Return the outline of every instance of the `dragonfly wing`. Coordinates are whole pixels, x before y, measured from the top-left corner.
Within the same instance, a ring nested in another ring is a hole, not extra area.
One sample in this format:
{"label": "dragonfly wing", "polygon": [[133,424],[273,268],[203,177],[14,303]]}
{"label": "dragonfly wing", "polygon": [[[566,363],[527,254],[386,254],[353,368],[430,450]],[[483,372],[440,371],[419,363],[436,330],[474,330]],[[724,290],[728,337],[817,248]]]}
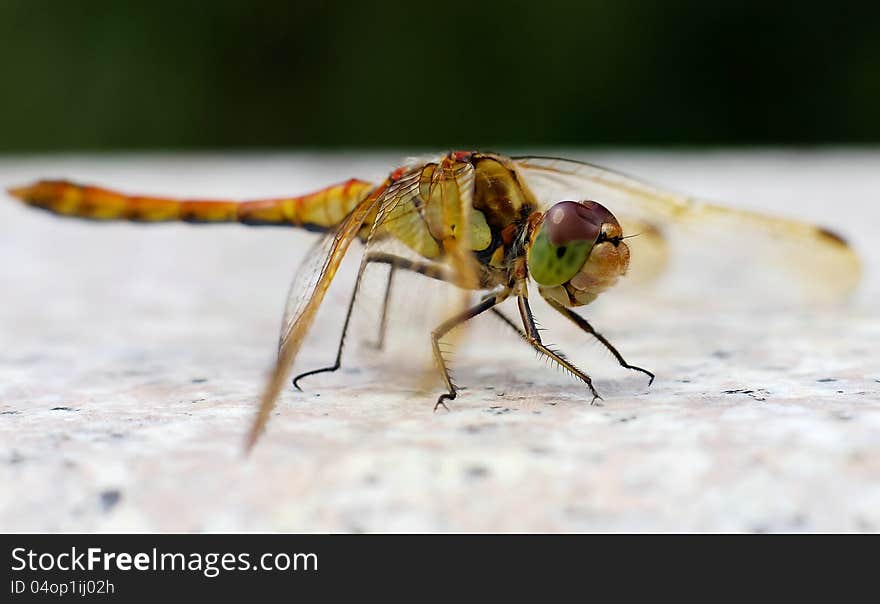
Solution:
{"label": "dragonfly wing", "polygon": [[440,208],[444,224],[450,231],[449,236],[443,239],[444,251],[450,266],[459,283],[466,289],[478,288],[477,268],[472,254],[471,247],[474,180],[474,167],[471,163],[450,161],[442,164],[434,173],[429,196],[429,203]]}
{"label": "dragonfly wing", "polygon": [[329,282],[321,286],[321,278],[328,278],[326,272],[327,262],[337,244],[337,231],[331,231],[322,235],[310,248],[297,268],[288,290],[279,338],[278,348],[279,352],[287,347],[294,332],[293,328],[298,318],[303,315],[306,306],[316,291],[317,287],[329,287]]}
{"label": "dragonfly wing", "polygon": [[654,221],[647,220],[622,213],[615,215],[621,224],[623,231],[628,237],[626,242],[630,249],[632,259],[626,275],[626,281],[638,285],[653,285],[667,269],[670,261],[669,241],[664,234],[663,228]]}
{"label": "dragonfly wing", "polygon": [[371,195],[359,204],[335,230],[323,238],[311,252],[298,271],[289,294],[283,322],[277,359],[262,394],[257,413],[246,440],[246,449],[250,449],[261,433],[289,374],[290,370],[325,295],[350,245],[357,237],[364,223],[382,199],[378,196]]}
{"label": "dragonfly wing", "polygon": [[[445,226],[453,228],[452,236],[443,240],[444,251],[450,271],[460,288],[449,304],[444,321],[454,316],[464,313],[472,303],[470,291],[478,288],[477,268],[471,249],[473,200],[474,184],[474,166],[470,163],[449,162],[442,164],[435,172],[429,199],[431,204],[439,204],[442,209]],[[467,332],[468,324],[463,322],[459,327],[450,332],[443,337],[441,359],[435,359],[441,366],[441,371],[448,372],[448,350],[461,343]]]}
{"label": "dragonfly wing", "polygon": [[[784,283],[797,285],[810,300],[825,302],[840,300],[855,289],[860,279],[860,262],[854,250],[839,236],[823,227],[796,220],[767,215],[762,213],[725,207],[701,200],[669,192],[624,175],[593,165],[570,160],[540,157],[513,157],[517,171],[536,192],[542,203],[549,205],[565,198],[591,199],[601,202],[622,219],[625,235],[634,232],[626,228],[626,220],[652,225],[692,264],[727,248],[728,263],[723,269],[722,280],[753,291],[764,268],[788,278]],[[783,284],[768,278],[761,283],[766,288],[779,290]],[[632,266],[638,267],[638,236],[633,242]],[[761,289],[758,293],[772,295],[768,289]],[[638,233],[642,226],[630,226]],[[652,240],[648,247],[657,247]]]}
{"label": "dragonfly wing", "polygon": [[[368,248],[388,238],[396,239],[422,259],[448,264],[458,283],[467,288],[476,288],[478,271],[468,245],[472,232],[473,213],[474,165],[445,158],[439,162],[426,163],[410,170],[390,186],[377,213],[374,232],[369,237]],[[479,232],[484,238],[488,232],[487,228]]]}
{"label": "dragonfly wing", "polygon": [[[418,313],[420,325],[425,326],[424,339],[418,345],[427,349],[429,330],[468,307],[471,300],[470,290],[478,286],[478,270],[469,246],[471,212],[474,186],[474,169],[470,163],[448,158],[414,167],[391,185],[380,206],[366,245],[366,250],[360,269],[360,275],[370,270],[369,259],[379,254],[390,254],[399,259],[404,269],[396,271],[395,280],[408,284],[404,289],[395,284],[395,302],[406,301],[405,308],[398,303],[394,304],[394,319],[405,319],[396,315]],[[443,338],[444,347],[452,346],[464,330],[455,330]],[[436,370],[422,372],[421,386],[426,387],[430,376],[432,383]],[[362,282],[369,284],[373,279],[363,277]]]}

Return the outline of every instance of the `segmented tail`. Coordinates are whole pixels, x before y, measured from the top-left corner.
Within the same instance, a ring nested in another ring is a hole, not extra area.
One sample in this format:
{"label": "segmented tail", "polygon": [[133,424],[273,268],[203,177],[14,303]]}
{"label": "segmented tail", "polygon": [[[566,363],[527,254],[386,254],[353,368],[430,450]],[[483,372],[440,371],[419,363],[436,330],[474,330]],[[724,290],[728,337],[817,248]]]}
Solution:
{"label": "segmented tail", "polygon": [[28,186],[9,189],[9,193],[27,204],[60,215],[96,220],[125,220],[143,222],[181,221],[199,223],[222,223],[235,222],[251,225],[283,225],[301,227],[313,230],[326,230],[338,225],[372,188],[371,183],[353,179],[298,197],[247,201],[189,200],[129,195],[98,187],[81,185],[66,181],[43,180]]}

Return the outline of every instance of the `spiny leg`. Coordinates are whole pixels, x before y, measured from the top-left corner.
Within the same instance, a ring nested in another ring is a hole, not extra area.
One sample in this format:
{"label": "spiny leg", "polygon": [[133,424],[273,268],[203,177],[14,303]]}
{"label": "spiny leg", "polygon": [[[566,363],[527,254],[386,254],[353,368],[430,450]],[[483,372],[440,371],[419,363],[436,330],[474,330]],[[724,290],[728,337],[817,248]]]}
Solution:
{"label": "spiny leg", "polygon": [[[393,271],[397,268],[418,273],[437,280],[448,281],[447,275],[442,268],[430,263],[415,261],[391,254],[380,252],[369,253],[366,259],[366,264],[374,263],[389,264],[391,269],[385,295],[379,339],[380,345],[384,340],[387,308],[390,297],[391,281]],[[341,366],[341,358],[356,299],[360,288],[363,271],[358,274],[354,288],[348,307],[340,339],[334,364],[330,366],[308,371],[297,375],[292,381],[294,387],[300,390],[299,381],[305,377],[321,373],[337,371]]]}
{"label": "spiny leg", "polygon": [[649,376],[649,387],[654,380],[655,376],[652,372],[640,367],[628,364],[624,358],[612,344],[607,339],[594,329],[588,321],[572,310],[549,300],[548,301],[552,307],[574,323],[584,331],[595,337],[616,359],[622,367],[641,372]]}
{"label": "spiny leg", "polygon": [[448,392],[440,395],[434,408],[435,412],[439,406],[446,407],[445,401],[456,399],[458,388],[453,382],[448,368],[439,345],[441,338],[451,330],[495,306],[507,298],[506,292],[501,293],[489,295],[476,305],[456,315],[445,321],[432,331],[431,336],[434,358],[437,363]]}
{"label": "spiny leg", "polygon": [[[548,357],[588,386],[593,396],[591,405],[602,398],[593,386],[590,376],[579,369],[564,357],[562,353],[551,349],[542,343],[529,306],[528,299],[525,295],[519,295],[517,299],[519,311],[525,331],[520,333],[528,343],[540,353]],[[506,317],[502,316],[505,322],[509,322]]]}

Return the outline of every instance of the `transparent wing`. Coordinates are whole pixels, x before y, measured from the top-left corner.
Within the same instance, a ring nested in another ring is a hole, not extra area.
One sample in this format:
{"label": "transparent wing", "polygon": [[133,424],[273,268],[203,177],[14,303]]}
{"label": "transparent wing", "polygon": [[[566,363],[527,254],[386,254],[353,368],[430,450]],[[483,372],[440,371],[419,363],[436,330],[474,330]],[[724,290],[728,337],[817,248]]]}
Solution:
{"label": "transparent wing", "polygon": [[246,440],[246,449],[251,448],[263,430],[302,344],[324,297],[351,243],[357,236],[367,218],[381,201],[380,196],[370,196],[358,205],[339,226],[336,231],[327,235],[320,241],[300,267],[290,291],[282,327],[278,356],[270,377],[265,386],[256,415]]}
{"label": "transparent wing", "polygon": [[[448,307],[444,321],[464,312],[471,306],[472,298],[470,291],[478,287],[477,267],[470,248],[473,193],[474,189],[474,166],[469,163],[458,163],[450,161],[444,163],[434,172],[428,204],[439,204],[444,218],[444,224],[451,229],[450,237],[443,240],[444,250],[449,268],[460,288]],[[435,359],[450,376],[450,381],[454,384],[449,365],[449,352],[463,341],[470,323],[462,323],[457,328],[445,335],[441,342],[441,359]]]}
{"label": "transparent wing", "polygon": [[[664,254],[664,240],[668,243],[675,264],[686,272],[708,266],[716,278],[717,291],[745,293],[776,298],[789,298],[785,288],[800,290],[794,299],[827,302],[841,300],[857,286],[861,272],[859,259],[853,249],[839,236],[823,227],[795,220],[721,206],[701,200],[668,192],[627,176],[592,165],[571,160],[541,157],[515,157],[514,167],[543,204],[550,205],[562,199],[593,199],[607,206],[623,223],[625,234],[644,233],[626,242],[632,245],[632,265],[634,270],[659,271],[664,263],[655,258]],[[691,278],[691,286],[705,283]]]}
{"label": "transparent wing", "polygon": [[[296,318],[302,315],[304,308],[324,277],[328,259],[336,243],[337,235],[335,231],[331,231],[322,235],[311,247],[296,270],[288,291],[279,337],[279,351],[284,348],[289,340]],[[329,286],[329,281],[324,287]]]}
{"label": "transparent wing", "polygon": [[[393,379],[395,389],[435,390],[440,376],[432,365],[430,336],[432,329],[449,317],[457,306],[461,290],[451,283],[451,272],[445,263],[426,260],[394,237],[377,238],[370,241],[365,250],[360,271],[358,291],[343,354],[342,367],[361,375],[356,382]],[[328,380],[336,384],[337,377]]]}
{"label": "transparent wing", "polygon": [[469,163],[445,158],[439,162],[430,162],[413,168],[390,185],[377,214],[374,231],[370,236],[368,246],[390,237],[398,240],[420,257],[448,264],[463,287],[474,288],[477,284],[478,269],[471,256],[468,244],[470,240],[474,183],[474,167]]}
{"label": "transparent wing", "polygon": [[[465,310],[470,304],[472,297],[470,291],[478,286],[477,267],[469,248],[470,224],[475,171],[470,163],[445,158],[437,163],[429,163],[413,168],[391,186],[379,209],[367,243],[360,271],[375,270],[376,266],[368,266],[371,259],[381,255],[392,255],[400,260],[394,277],[407,287],[395,286],[396,309],[407,306],[411,315],[414,310],[419,315],[421,328],[415,345],[426,350],[430,348],[429,337],[431,330],[441,322]],[[462,337],[464,329],[456,329],[443,339],[446,350]],[[436,379],[436,369],[422,371],[422,387]],[[374,280],[363,278],[366,283]]]}
{"label": "transparent wing", "polygon": [[620,213],[616,215],[627,237],[626,242],[630,249],[632,259],[624,282],[640,286],[653,285],[667,270],[670,263],[670,243],[661,223],[637,217],[630,214]]}

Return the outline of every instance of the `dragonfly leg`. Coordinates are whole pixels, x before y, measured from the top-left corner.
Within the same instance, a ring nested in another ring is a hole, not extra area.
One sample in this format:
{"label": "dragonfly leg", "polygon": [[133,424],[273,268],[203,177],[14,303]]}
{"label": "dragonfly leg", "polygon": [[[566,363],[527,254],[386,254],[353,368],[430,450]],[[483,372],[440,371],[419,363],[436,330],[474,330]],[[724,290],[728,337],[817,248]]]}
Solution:
{"label": "dragonfly leg", "polygon": [[390,303],[394,274],[397,269],[405,270],[419,274],[438,280],[448,282],[449,278],[443,268],[429,262],[421,262],[382,252],[373,252],[367,255],[367,263],[389,264],[389,272],[384,295],[380,326],[377,342],[374,346],[377,350],[383,350],[387,329],[388,309]]}
{"label": "dragonfly leg", "polygon": [[528,337],[524,331],[518,326],[508,317],[497,308],[492,308],[491,311],[494,314],[499,318],[519,335],[527,341]]}
{"label": "dragonfly leg", "polygon": [[[593,396],[591,405],[602,398],[598,393],[592,383],[590,376],[579,369],[573,364],[559,351],[554,350],[543,344],[528,302],[528,298],[524,295],[518,295],[517,300],[519,310],[525,331],[519,333],[526,341],[541,354],[546,356],[577,378],[584,382],[589,388]],[[515,327],[504,315],[500,315],[505,321]]]}
{"label": "dragonfly leg", "polygon": [[[384,341],[387,322],[387,309],[390,298],[392,277],[395,270],[400,269],[418,273],[437,280],[448,281],[447,275],[442,268],[427,262],[418,262],[391,254],[379,252],[374,252],[367,255],[365,264],[376,263],[387,264],[391,267],[385,294],[380,329],[379,342],[377,348],[381,348]],[[317,374],[336,371],[340,369],[343,349],[355,303],[360,286],[363,271],[357,277],[355,285],[348,307],[340,339],[334,364],[330,366],[308,371],[297,375],[292,381],[293,386],[300,391],[299,381],[306,377]]]}
{"label": "dragonfly leg", "polygon": [[594,329],[588,321],[572,310],[548,300],[552,307],[574,323],[584,331],[595,337],[616,359],[622,367],[641,372],[649,376],[649,386],[653,383],[655,376],[652,372],[640,367],[628,364],[624,358],[612,344],[607,339]]}
{"label": "dragonfly leg", "polygon": [[445,321],[432,331],[431,336],[433,353],[448,391],[440,395],[435,405],[434,410],[441,406],[446,407],[445,401],[454,400],[457,395],[458,388],[453,381],[445,359],[440,348],[440,341],[443,336],[456,327],[492,308],[507,298],[507,292],[503,292],[487,296],[478,304],[456,315]]}
{"label": "dragonfly leg", "polygon": [[292,384],[296,389],[301,391],[302,389],[299,385],[299,381],[308,376],[328,372],[334,372],[341,368],[341,361],[344,344],[358,291],[361,279],[360,273],[356,280],[355,286],[349,303],[340,339],[334,364],[330,366],[304,372],[293,378]]}
{"label": "dragonfly leg", "polygon": [[428,262],[421,262],[387,253],[373,252],[367,256],[367,263],[389,264],[389,272],[384,297],[378,337],[374,347],[378,350],[383,350],[387,329],[388,309],[390,303],[394,274],[397,269],[405,270],[443,281],[449,281],[445,269]]}
{"label": "dragonfly leg", "polygon": [[385,337],[387,329],[388,309],[392,290],[394,274],[397,266],[393,263],[389,265],[389,272],[384,295],[378,336],[374,346],[375,349],[381,351],[384,347]]}

